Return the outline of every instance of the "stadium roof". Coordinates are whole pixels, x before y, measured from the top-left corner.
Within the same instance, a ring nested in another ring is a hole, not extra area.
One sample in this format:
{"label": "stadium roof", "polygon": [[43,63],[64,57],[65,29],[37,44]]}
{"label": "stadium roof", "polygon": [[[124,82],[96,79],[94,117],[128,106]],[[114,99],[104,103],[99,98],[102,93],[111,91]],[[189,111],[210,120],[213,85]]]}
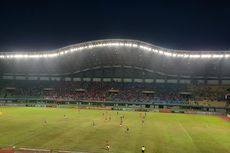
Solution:
{"label": "stadium roof", "polygon": [[0,59],[9,59],[14,58],[18,59],[33,58],[52,58],[65,55],[65,54],[69,54],[90,49],[105,47],[115,47],[138,48],[144,51],[151,52],[149,53],[157,54],[162,56],[166,56],[174,58],[194,58],[198,59],[209,58],[230,58],[230,52],[228,51],[196,51],[176,50],[164,48],[148,43],[142,41],[126,39],[104,39],[106,40],[102,40],[92,41],[76,44],[65,47],[59,49],[47,51],[34,52],[1,52],[0,55]]}
{"label": "stadium roof", "polygon": [[93,76],[102,77],[127,77],[150,78],[161,76],[163,78],[182,78],[213,79],[217,80],[226,79],[230,79],[230,52],[226,51],[195,51],[175,50],[163,48],[155,45],[136,40],[122,39],[108,39],[104,40],[100,40],[81,43],[50,51],[36,52],[4,52],[0,53],[0,75],[28,75],[35,76],[39,75],[54,76],[68,76],[95,77]]}

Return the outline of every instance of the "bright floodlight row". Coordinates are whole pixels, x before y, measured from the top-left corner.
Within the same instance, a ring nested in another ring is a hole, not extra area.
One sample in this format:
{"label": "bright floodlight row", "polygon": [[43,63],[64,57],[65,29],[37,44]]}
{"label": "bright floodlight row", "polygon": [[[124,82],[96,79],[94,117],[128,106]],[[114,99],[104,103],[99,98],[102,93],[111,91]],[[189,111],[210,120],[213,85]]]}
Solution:
{"label": "bright floodlight row", "polygon": [[84,46],[69,48],[71,49],[65,49],[56,51],[52,51],[49,53],[42,53],[44,52],[36,53],[13,53],[9,54],[1,53],[0,56],[1,59],[16,58],[49,58],[61,56],[65,54],[66,54],[87,49],[89,49],[101,47],[120,47],[118,46],[124,47],[135,48],[139,48],[143,50],[151,52],[165,56],[183,58],[226,58],[230,57],[230,54],[194,54],[182,53],[178,53],[170,51],[166,51],[158,49],[152,48],[149,46],[140,45],[135,43],[131,43],[113,42],[107,42],[109,43],[105,43],[89,44]]}

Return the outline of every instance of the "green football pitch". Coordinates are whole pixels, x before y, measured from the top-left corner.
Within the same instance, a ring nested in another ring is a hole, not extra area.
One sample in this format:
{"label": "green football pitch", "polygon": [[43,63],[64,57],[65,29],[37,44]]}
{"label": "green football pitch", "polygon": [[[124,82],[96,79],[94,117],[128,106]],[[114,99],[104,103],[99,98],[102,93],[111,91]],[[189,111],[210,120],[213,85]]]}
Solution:
{"label": "green football pitch", "polygon": [[[146,153],[230,153],[230,123],[216,116],[181,114],[172,114],[148,112],[148,113],[120,111],[92,110],[82,110],[66,108],[43,108],[21,107],[0,107],[0,147],[14,146],[19,147],[38,148],[58,150],[68,150],[86,152],[107,152],[106,147],[107,141],[111,146],[110,152],[119,153],[139,153],[143,144],[146,148]],[[123,124],[124,125],[120,126],[121,115],[124,115]],[[94,121],[95,126],[92,125]],[[126,130],[128,126],[129,131]]]}

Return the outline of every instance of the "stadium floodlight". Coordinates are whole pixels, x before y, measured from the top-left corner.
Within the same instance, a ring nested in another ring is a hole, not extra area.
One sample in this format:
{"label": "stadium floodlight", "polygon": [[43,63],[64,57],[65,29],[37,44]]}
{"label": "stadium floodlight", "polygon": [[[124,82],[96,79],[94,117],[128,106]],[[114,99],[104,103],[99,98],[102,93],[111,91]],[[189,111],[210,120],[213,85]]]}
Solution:
{"label": "stadium floodlight", "polygon": [[22,54],[14,54],[16,55],[11,55],[7,58],[28,58],[29,56],[30,55]]}
{"label": "stadium floodlight", "polygon": [[47,54],[47,57],[55,57],[60,55],[57,53],[53,53],[51,54]]}
{"label": "stadium floodlight", "polygon": [[116,43],[111,43],[111,46],[116,46]]}
{"label": "stadium floodlight", "polygon": [[138,45],[136,44],[132,44],[133,47],[138,47]]}
{"label": "stadium floodlight", "polygon": [[125,43],[125,46],[129,47],[133,46],[129,43]]}
{"label": "stadium floodlight", "polygon": [[213,56],[210,54],[201,54],[201,58],[211,58]]}
{"label": "stadium floodlight", "polygon": [[168,56],[172,56],[172,53],[168,52],[164,52],[164,55]]}
{"label": "stadium floodlight", "polygon": [[140,48],[148,51],[152,51],[150,50],[152,49],[146,46],[142,46],[141,44]]}
{"label": "stadium floodlight", "polygon": [[225,57],[226,58],[230,57],[230,55],[229,54],[225,54],[224,58]]}
{"label": "stadium floodlight", "polygon": [[79,47],[78,50],[80,50],[84,49],[84,47]]}
{"label": "stadium floodlight", "polygon": [[198,54],[190,54],[189,57],[192,58],[200,58],[202,56]]}
{"label": "stadium floodlight", "polygon": [[183,54],[185,55],[182,57],[187,58],[189,57],[189,54]]}
{"label": "stadium floodlight", "polygon": [[43,54],[43,58],[44,56],[45,58],[49,56],[47,54]]}
{"label": "stadium floodlight", "polygon": [[42,55],[38,55],[34,54],[36,55],[30,55],[27,57],[32,58],[40,58],[41,56]]}
{"label": "stadium floodlight", "polygon": [[111,46],[119,46],[119,43],[111,43]]}
{"label": "stadium floodlight", "polygon": [[158,50],[156,49],[152,49],[153,52],[158,53]]}
{"label": "stadium floodlight", "polygon": [[88,48],[93,48],[94,46],[93,45],[89,45]]}
{"label": "stadium floodlight", "polygon": [[74,48],[73,51],[76,51],[74,52],[78,51],[78,48]]}
{"label": "stadium floodlight", "polygon": [[211,57],[216,58],[223,58],[225,56],[221,54],[213,54],[213,56]]}
{"label": "stadium floodlight", "polygon": [[119,46],[124,46],[124,43],[119,43]]}
{"label": "stadium floodlight", "polygon": [[28,58],[28,55],[24,55],[21,57],[25,58]]}
{"label": "stadium floodlight", "polygon": [[178,54],[174,53],[173,52],[172,57],[176,57],[177,55]]}
{"label": "stadium floodlight", "polygon": [[[7,58],[14,58],[14,55],[8,55]],[[17,57],[16,56],[16,58],[17,58]]]}
{"label": "stadium floodlight", "polygon": [[184,54],[180,54],[182,53],[178,54],[177,53],[177,57],[184,57]]}
{"label": "stadium floodlight", "polygon": [[161,50],[159,50],[158,52],[159,54],[163,54],[165,53]]}
{"label": "stadium floodlight", "polygon": [[[13,55],[14,58],[23,58],[23,55],[17,54]],[[11,56],[10,57],[11,59]]]}

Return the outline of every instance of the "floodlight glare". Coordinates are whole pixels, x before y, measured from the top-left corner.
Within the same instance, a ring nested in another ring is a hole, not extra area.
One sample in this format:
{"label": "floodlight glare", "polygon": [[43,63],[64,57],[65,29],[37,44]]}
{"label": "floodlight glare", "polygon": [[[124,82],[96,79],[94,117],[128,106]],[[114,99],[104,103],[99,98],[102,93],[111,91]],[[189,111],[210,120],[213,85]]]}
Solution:
{"label": "floodlight glare", "polygon": [[201,55],[194,54],[190,54],[189,57],[192,58],[200,58]]}
{"label": "floodlight glare", "polygon": [[[101,41],[90,42],[69,47],[69,49],[60,49],[49,52],[51,53],[46,52],[45,54],[41,52],[35,53],[18,53],[0,53],[0,58],[2,59],[17,58],[21,59],[26,58],[44,58],[55,57],[74,52],[81,50],[90,49],[107,46],[108,47],[116,46],[129,47],[137,48],[138,47],[141,49],[148,51],[152,51],[154,53],[158,53],[164,56],[176,57],[181,58],[226,58],[230,57],[230,54],[222,53],[224,54],[206,54],[200,53],[196,54],[184,53],[178,51],[166,50],[168,51],[160,50],[156,47],[150,44],[148,45],[145,43],[138,41],[138,45],[136,40],[124,40],[122,43],[122,40],[118,41],[116,39],[115,43],[113,40],[103,40]],[[143,45],[139,45],[139,43],[141,44]]]}
{"label": "floodlight glare", "polygon": [[213,56],[210,54],[203,54],[202,53],[201,58],[211,58]]}
{"label": "floodlight glare", "polygon": [[225,56],[220,54],[219,54],[215,54],[211,57],[216,58],[221,58]]}

